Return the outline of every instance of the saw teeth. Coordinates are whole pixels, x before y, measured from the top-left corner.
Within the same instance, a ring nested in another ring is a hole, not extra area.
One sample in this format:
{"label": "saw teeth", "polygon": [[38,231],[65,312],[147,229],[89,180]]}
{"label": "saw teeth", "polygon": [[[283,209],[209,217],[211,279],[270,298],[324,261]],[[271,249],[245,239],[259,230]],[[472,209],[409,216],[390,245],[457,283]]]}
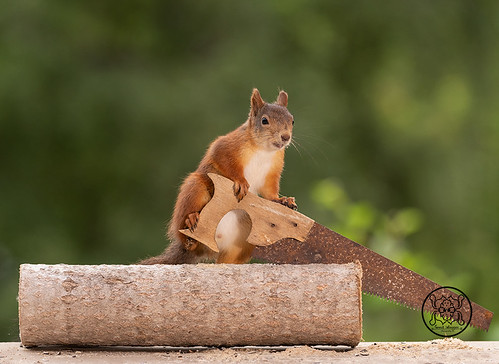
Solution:
{"label": "saw teeth", "polygon": [[422,309],[411,306],[406,303],[396,301],[386,297],[367,291],[363,292],[363,293],[370,296],[375,297],[382,300],[383,301],[389,302],[396,305],[416,311],[422,311],[420,310]]}

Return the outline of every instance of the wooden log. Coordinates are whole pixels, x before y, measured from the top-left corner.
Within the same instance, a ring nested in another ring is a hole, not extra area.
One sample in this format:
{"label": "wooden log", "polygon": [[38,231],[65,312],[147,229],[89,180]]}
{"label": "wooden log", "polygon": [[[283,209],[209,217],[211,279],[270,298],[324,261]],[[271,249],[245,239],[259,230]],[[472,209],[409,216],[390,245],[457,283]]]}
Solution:
{"label": "wooden log", "polygon": [[92,266],[50,265],[20,265],[19,314],[21,343],[26,346],[74,345],[83,346],[198,346],[273,345],[319,344],[356,346],[360,342],[362,332],[361,293],[361,265],[357,262],[352,264],[274,265],[165,265],[143,266],[106,265]]}

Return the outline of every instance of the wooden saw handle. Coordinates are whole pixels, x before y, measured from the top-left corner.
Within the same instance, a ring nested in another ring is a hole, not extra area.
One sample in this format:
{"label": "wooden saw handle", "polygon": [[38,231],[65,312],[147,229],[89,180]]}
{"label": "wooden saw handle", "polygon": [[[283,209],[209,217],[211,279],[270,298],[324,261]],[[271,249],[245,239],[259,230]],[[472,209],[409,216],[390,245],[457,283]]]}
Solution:
{"label": "wooden saw handle", "polygon": [[265,246],[270,245],[284,238],[292,238],[304,242],[315,221],[310,218],[278,203],[264,199],[250,192],[239,202],[234,194],[232,181],[220,175],[209,173],[208,175],[214,184],[214,196],[201,211],[196,229],[192,232],[188,229],[180,230],[180,232],[204,244],[216,252],[219,251],[215,238],[215,234],[218,224],[225,214],[233,210],[245,210],[251,220],[252,228],[247,241],[251,244],[258,246]]}

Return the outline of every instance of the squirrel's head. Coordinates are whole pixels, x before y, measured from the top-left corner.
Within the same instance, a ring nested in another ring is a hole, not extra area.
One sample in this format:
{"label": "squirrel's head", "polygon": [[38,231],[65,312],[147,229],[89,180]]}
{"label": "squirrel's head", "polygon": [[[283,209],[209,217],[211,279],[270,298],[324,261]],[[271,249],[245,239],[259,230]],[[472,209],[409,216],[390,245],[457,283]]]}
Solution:
{"label": "squirrel's head", "polygon": [[257,88],[254,88],[251,97],[251,106],[248,123],[253,133],[253,139],[261,148],[271,151],[276,151],[287,147],[291,142],[294,120],[292,114],[287,110],[288,96],[285,91],[280,91],[278,96],[276,102],[271,104],[264,102]]}

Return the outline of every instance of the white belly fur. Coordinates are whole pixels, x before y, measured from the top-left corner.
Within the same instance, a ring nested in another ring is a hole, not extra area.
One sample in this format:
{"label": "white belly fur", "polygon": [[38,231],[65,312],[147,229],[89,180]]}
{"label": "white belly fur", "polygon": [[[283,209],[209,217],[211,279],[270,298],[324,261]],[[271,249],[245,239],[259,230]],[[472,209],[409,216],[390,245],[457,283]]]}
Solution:
{"label": "white belly fur", "polygon": [[272,166],[272,164],[276,151],[256,151],[249,161],[244,170],[244,175],[250,186],[249,191],[253,193],[258,194],[260,190],[263,186],[266,178]]}

